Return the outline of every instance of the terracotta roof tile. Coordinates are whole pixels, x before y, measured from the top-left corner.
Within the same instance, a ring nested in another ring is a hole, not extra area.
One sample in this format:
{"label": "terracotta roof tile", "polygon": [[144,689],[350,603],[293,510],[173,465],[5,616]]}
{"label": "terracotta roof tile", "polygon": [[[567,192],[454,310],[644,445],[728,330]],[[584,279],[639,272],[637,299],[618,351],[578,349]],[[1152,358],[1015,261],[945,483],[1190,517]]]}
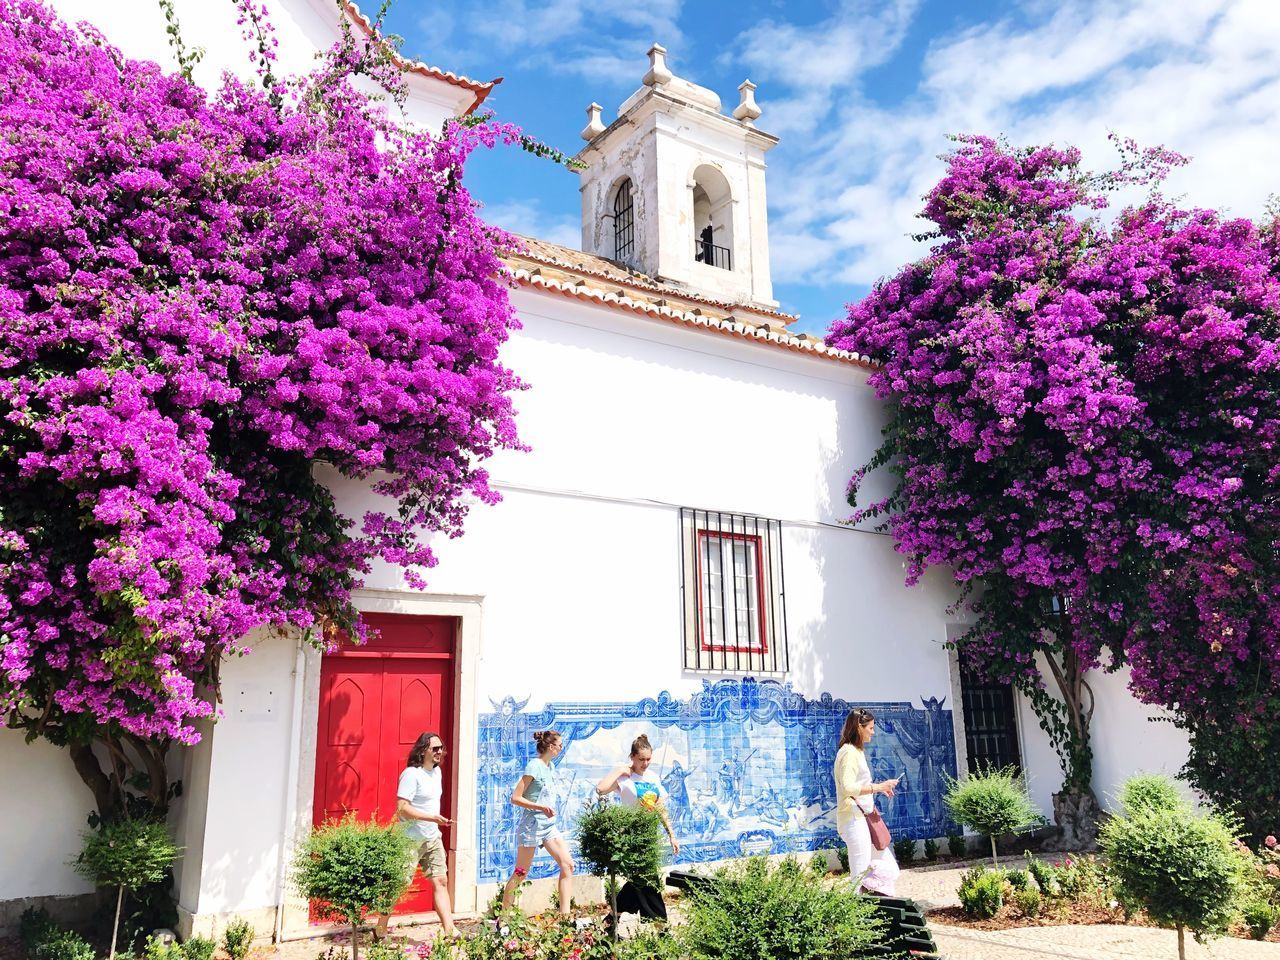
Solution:
{"label": "terracotta roof tile", "polygon": [[[503,254],[515,283],[577,299],[607,305],[662,321],[727,336],[765,346],[818,357],[871,370],[876,368],[866,357],[827,346],[821,338],[790,332],[785,325],[796,318],[754,307],[718,303],[628,271],[602,258],[531,238],[519,238],[526,249]],[[766,322],[770,315],[784,322]],[[659,291],[665,296],[650,296]]]}
{"label": "terracotta roof tile", "polygon": [[786,326],[796,321],[796,316],[758,305],[717,300],[674,283],[664,282],[620,265],[600,256],[530,237],[518,236],[526,248],[519,253],[525,258],[558,267],[571,269],[582,275],[622,284],[633,289],[710,305],[721,309],[745,311],[775,320]]}

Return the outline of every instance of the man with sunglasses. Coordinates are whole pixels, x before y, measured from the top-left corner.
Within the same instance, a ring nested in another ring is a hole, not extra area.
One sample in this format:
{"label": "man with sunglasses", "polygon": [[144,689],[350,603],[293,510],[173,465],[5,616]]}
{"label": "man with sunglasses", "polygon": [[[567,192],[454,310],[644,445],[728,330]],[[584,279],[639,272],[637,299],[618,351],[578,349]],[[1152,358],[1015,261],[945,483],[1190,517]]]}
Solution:
{"label": "man with sunglasses", "polygon": [[[409,753],[405,770],[400,775],[397,790],[397,816],[407,833],[417,844],[409,865],[408,879],[411,883],[419,865],[432,884],[434,909],[438,915],[445,935],[452,936],[455,931],[452,914],[447,872],[447,856],[439,827],[449,825],[451,821],[440,814],[443,790],[441,764],[445,747],[439,734],[427,732],[418,737]],[[374,936],[379,939],[386,936],[389,916],[379,916]]]}

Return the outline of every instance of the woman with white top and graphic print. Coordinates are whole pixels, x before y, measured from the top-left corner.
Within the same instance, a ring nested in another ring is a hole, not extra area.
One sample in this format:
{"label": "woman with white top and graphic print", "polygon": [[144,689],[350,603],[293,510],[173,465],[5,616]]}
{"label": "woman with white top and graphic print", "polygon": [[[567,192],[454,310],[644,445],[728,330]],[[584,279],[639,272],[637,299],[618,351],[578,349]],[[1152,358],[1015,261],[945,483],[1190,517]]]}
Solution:
{"label": "woman with white top and graphic print", "polygon": [[658,777],[647,777],[647,772],[652,760],[652,747],[647,736],[642,734],[632,742],[629,763],[616,769],[597,784],[597,794],[601,797],[616,793],[624,806],[643,806],[657,811],[671,844],[673,856],[678,856],[679,848],[665,805],[667,797],[665,788]]}
{"label": "woman with white top and graphic print", "polygon": [[[434,907],[445,935],[452,936],[455,931],[452,914],[447,872],[447,855],[443,842],[440,827],[449,825],[451,820],[441,815],[443,741],[435,732],[420,734],[409,752],[405,768],[398,781],[396,813],[406,832],[415,842],[414,854],[408,865],[408,880],[411,884],[419,865],[431,883]],[[386,937],[389,916],[381,915],[375,927],[375,938]]]}
{"label": "woman with white top and graphic print", "polygon": [[517,854],[515,868],[503,891],[502,910],[509,909],[516,889],[526,875],[539,845],[543,847],[557,863],[560,872],[558,880],[559,910],[562,915],[568,915],[570,911],[573,864],[567,843],[556,825],[555,818],[558,799],[554,772],[551,763],[564,747],[561,736],[555,729],[533,733],[538,755],[528,762],[511,795],[511,803],[524,811],[517,827]]}
{"label": "woman with white top and graphic print", "polygon": [[873,782],[865,748],[876,732],[874,716],[868,709],[854,709],[848,714],[842,729],[834,769],[837,798],[837,831],[848,847],[850,877],[856,889],[889,896],[894,896],[899,869],[891,849],[877,850],[873,847],[865,815],[875,811],[875,794],[893,797],[898,779]]}

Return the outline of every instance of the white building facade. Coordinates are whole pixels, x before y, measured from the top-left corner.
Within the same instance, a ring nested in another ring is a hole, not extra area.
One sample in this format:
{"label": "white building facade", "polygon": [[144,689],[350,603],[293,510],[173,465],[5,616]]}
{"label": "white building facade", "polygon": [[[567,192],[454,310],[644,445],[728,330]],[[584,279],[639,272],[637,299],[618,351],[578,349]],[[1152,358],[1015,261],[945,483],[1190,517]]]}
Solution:
{"label": "white building facade", "polygon": [[[870,706],[880,722],[872,753],[876,778],[903,776],[903,787],[883,811],[897,836],[938,837],[954,829],[941,808],[943,778],[968,768],[962,682],[945,642],[964,626],[945,613],[955,595],[945,571],[931,571],[915,589],[903,587],[903,566],[887,536],[843,525],[847,479],[877,448],[885,412],[866,383],[867,363],[786,329],[792,318],[778,312],[769,275],[764,155],[777,141],[754,126],[761,113],[748,82],[730,118],[714,93],[672,76],[656,46],[644,82],[609,126],[590,108],[582,178],[584,252],[530,240],[510,257],[520,329],[503,358],[531,387],[516,403],[527,453],[502,453],[489,467],[504,501],[472,510],[464,538],[432,543],[440,560],[426,592],[409,588],[398,569],[378,565],[357,597],[381,637],[366,648],[325,655],[293,638],[261,637],[250,656],[229,661],[223,671],[223,718],[177,760],[185,789],[173,823],[184,850],[176,885],[184,932],[218,930],[236,915],[281,938],[316,930],[286,878],[293,846],[314,824],[341,813],[387,817],[407,746],[428,727],[445,739],[446,833],[456,909],[479,912],[514,864],[514,812],[507,800],[541,728],[562,731],[560,820],[567,833],[598,778],[625,760],[631,739],[644,732],[655,745],[653,770],[667,786],[683,864],[835,846],[832,764],[839,728],[850,706]],[[0,860],[30,865],[0,878],[1,922],[31,899],[87,893],[67,866],[92,800],[61,751],[0,730],[0,770],[21,772],[30,789],[0,797]],[[1094,678],[1097,791],[1104,798],[1133,769],[1178,770],[1186,745],[1169,725],[1152,725],[1116,675]],[[1062,779],[1056,760],[1025,705],[994,695],[972,715],[1022,763],[1043,810]],[[148,2],[115,3],[109,20],[89,0],[59,0],[64,17],[93,19],[127,53],[169,62],[159,15]],[[321,0],[277,0],[284,69],[296,68],[338,31]],[[418,64],[412,101],[423,124],[472,109],[492,87]],[[232,17],[199,35],[211,52],[200,72],[241,55]],[[375,502],[368,485],[329,478],[341,509],[358,517]],[[410,916],[429,910],[429,892],[415,889],[403,905]],[[178,13],[205,16],[207,5],[189,0]],[[548,876],[551,861],[539,855],[531,875]]]}

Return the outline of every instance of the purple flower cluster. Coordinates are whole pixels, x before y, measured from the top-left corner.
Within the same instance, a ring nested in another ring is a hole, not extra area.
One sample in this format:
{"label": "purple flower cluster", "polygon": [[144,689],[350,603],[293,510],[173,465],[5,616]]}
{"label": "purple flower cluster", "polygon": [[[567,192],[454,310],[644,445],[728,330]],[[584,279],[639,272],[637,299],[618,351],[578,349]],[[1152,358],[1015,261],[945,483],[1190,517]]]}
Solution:
{"label": "purple flower cluster", "polygon": [[1085,664],[1098,664],[1106,650],[1131,664],[1133,689],[1143,699],[1176,708],[1184,716],[1208,715],[1222,691],[1280,691],[1280,245],[1276,227],[1173,206],[1154,193],[1107,224],[1093,216],[1116,185],[1154,183],[1181,158],[1162,150],[1143,152],[1124,142],[1125,163],[1118,172],[1097,177],[1081,171],[1078,151],[1047,148],[1017,149],[976,136],[961,139],[945,176],[926,198],[925,214],[937,227],[933,252],[880,284],[832,327],[828,342],[880,362],[870,381],[893,411],[882,449],[849,486],[852,503],[870,469],[888,465],[899,479],[890,497],[857,510],[855,519],[880,516],[908,561],[911,583],[930,565],[945,565],[970,588],[979,620],[961,648],[989,673],[1026,682],[1036,674],[1035,651],[1066,642]]}
{"label": "purple flower cluster", "polygon": [[[459,535],[470,502],[496,502],[481,462],[499,448],[519,448],[510,396],[520,383],[497,357],[515,323],[496,247],[506,239],[481,221],[459,177],[470,150],[513,131],[452,125],[439,137],[394,128],[372,102],[330,71],[258,91],[228,76],[216,96],[65,26],[37,0],[0,0],[0,557],[0,711],[12,722],[113,724],[140,736],[196,740],[193,721],[213,710],[200,687],[216,684],[218,664],[255,626],[298,627],[330,640],[338,630],[361,634],[349,593],[375,556],[416,570],[436,563],[423,534]],[[391,499],[389,512],[368,514],[357,532],[312,472],[319,462]],[[272,43],[259,17],[245,18],[267,63]]]}

